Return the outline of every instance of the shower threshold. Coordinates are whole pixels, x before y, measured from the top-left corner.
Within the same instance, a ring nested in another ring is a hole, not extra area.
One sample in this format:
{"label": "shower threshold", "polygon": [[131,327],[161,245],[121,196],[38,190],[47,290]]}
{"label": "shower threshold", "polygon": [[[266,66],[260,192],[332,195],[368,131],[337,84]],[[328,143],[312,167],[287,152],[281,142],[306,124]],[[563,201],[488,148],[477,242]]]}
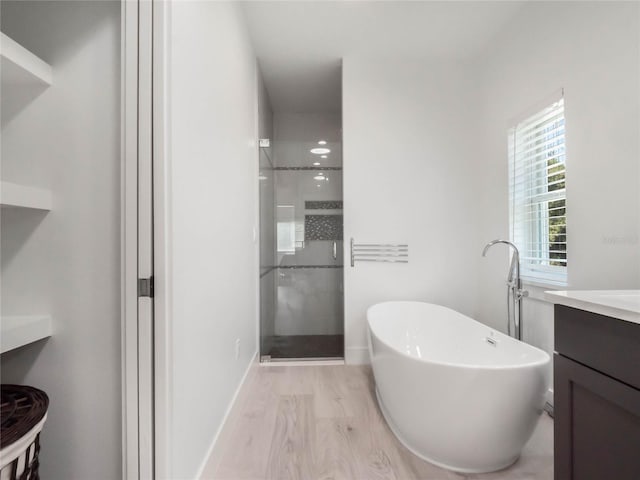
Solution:
{"label": "shower threshold", "polygon": [[265,355],[260,358],[260,364],[276,364],[281,365],[285,364],[290,365],[294,364],[298,365],[311,364],[320,365],[318,364],[335,365],[339,365],[344,364],[344,357],[311,357],[289,358],[273,358],[269,355]]}
{"label": "shower threshold", "polygon": [[294,360],[298,361],[307,360],[331,360],[342,359],[344,355],[344,335],[279,335],[268,338],[268,342],[269,346],[261,357],[261,361],[290,361]]}

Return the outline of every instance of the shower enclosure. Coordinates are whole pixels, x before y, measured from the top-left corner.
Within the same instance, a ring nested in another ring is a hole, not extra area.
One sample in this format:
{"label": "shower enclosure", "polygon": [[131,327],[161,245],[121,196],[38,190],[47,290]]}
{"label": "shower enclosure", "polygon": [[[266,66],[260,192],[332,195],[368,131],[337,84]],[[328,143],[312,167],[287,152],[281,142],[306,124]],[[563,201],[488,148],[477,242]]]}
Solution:
{"label": "shower enclosure", "polygon": [[259,179],[260,185],[260,289],[261,295],[260,344],[262,361],[274,361],[280,359],[342,358],[344,353],[343,272],[342,155],[339,116],[294,114],[276,115],[273,120],[276,126],[274,138],[261,143]]}

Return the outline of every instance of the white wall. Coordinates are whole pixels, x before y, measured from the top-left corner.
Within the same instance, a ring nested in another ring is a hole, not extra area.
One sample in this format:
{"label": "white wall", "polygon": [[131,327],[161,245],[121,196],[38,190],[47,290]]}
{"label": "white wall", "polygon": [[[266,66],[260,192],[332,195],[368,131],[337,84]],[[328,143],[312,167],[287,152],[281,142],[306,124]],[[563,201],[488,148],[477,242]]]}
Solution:
{"label": "white wall", "polygon": [[[315,161],[320,161],[323,166],[341,166],[342,162],[341,139],[341,129],[342,125],[340,112],[306,113],[296,113],[275,111],[274,116],[274,135],[276,142],[274,148],[274,154],[277,166],[309,166]],[[319,159],[318,156],[309,152],[310,148],[317,147],[318,140],[324,140],[328,143],[325,146],[331,149],[327,159]]]}
{"label": "white wall", "polygon": [[[508,238],[508,197],[506,132],[510,120],[543,100],[556,90],[564,87],[566,124],[567,174],[568,289],[640,288],[640,154],[639,143],[640,121],[639,94],[640,74],[640,5],[636,3],[608,2],[531,2],[520,11],[511,24],[487,49],[487,55],[479,62],[482,79],[484,153],[476,159],[482,167],[480,171],[482,221],[479,225],[483,243],[497,237]],[[478,282],[480,298],[478,313],[481,321],[504,330],[504,280],[507,271],[508,253],[494,251],[480,263]],[[540,300],[544,288],[528,287],[534,298],[525,299],[524,340],[553,352],[553,306]]]}
{"label": "white wall", "polygon": [[367,307],[378,302],[400,299],[422,300],[445,305],[470,316],[476,312],[476,271],[482,248],[477,237],[476,205],[479,191],[476,185],[478,170],[478,94],[474,72],[464,64],[353,59],[347,56],[343,63],[343,91],[345,254],[348,259],[348,241],[351,236],[363,243],[409,242],[410,258],[408,264],[358,263],[354,268],[345,266],[345,307],[346,361],[352,363],[368,361],[365,315]]}
{"label": "white wall", "polygon": [[[175,2],[171,5],[169,41],[169,77],[171,191],[169,203],[173,234],[170,243],[173,291],[171,301],[173,414],[170,427],[172,479],[194,478],[204,462],[242,378],[256,353],[257,325],[258,250],[254,232],[258,222],[258,154],[256,140],[258,134],[256,64],[238,6],[231,2]],[[235,340],[240,339],[240,357],[235,359]]]}
{"label": "white wall", "polygon": [[[2,210],[2,315],[51,313],[55,332],[51,338],[2,355],[2,382],[32,385],[47,392],[50,399],[49,417],[42,433],[40,477],[55,480],[84,479],[109,480],[121,477],[120,240],[120,2],[60,2],[2,1],[2,30],[53,65],[54,84],[36,97],[2,112],[2,179],[51,189],[53,193],[53,210],[47,214],[18,210]],[[3,90],[2,96],[13,95]]]}
{"label": "white wall", "polygon": [[258,94],[258,112],[259,116],[258,123],[258,131],[261,138],[267,138],[273,141],[274,128],[273,121],[274,123],[272,107],[268,92],[264,83],[261,72],[260,72],[258,67]]}

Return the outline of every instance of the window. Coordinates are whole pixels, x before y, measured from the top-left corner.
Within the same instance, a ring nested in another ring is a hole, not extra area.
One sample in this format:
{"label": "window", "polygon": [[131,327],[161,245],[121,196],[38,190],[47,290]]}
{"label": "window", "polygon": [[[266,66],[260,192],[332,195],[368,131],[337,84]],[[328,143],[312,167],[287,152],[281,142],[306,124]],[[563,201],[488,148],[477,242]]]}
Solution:
{"label": "window", "polygon": [[286,205],[277,205],[277,223],[276,228],[277,232],[277,252],[284,254],[295,254],[295,239],[296,235],[295,216],[294,206]]}
{"label": "window", "polygon": [[523,277],[547,283],[566,284],[567,274],[566,188],[565,183],[565,133],[564,102],[561,98],[550,105],[518,123],[509,130],[509,157],[510,231],[511,241],[519,247],[521,258],[521,271]]}

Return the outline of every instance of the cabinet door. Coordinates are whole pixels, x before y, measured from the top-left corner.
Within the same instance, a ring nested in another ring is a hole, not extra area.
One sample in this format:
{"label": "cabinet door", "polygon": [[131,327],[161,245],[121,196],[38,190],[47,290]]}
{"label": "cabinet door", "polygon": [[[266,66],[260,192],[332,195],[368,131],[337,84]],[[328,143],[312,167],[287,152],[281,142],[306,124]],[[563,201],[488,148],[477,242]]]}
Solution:
{"label": "cabinet door", "polygon": [[555,480],[640,480],[640,390],[618,381],[560,355],[556,354],[554,359],[555,395]]}

